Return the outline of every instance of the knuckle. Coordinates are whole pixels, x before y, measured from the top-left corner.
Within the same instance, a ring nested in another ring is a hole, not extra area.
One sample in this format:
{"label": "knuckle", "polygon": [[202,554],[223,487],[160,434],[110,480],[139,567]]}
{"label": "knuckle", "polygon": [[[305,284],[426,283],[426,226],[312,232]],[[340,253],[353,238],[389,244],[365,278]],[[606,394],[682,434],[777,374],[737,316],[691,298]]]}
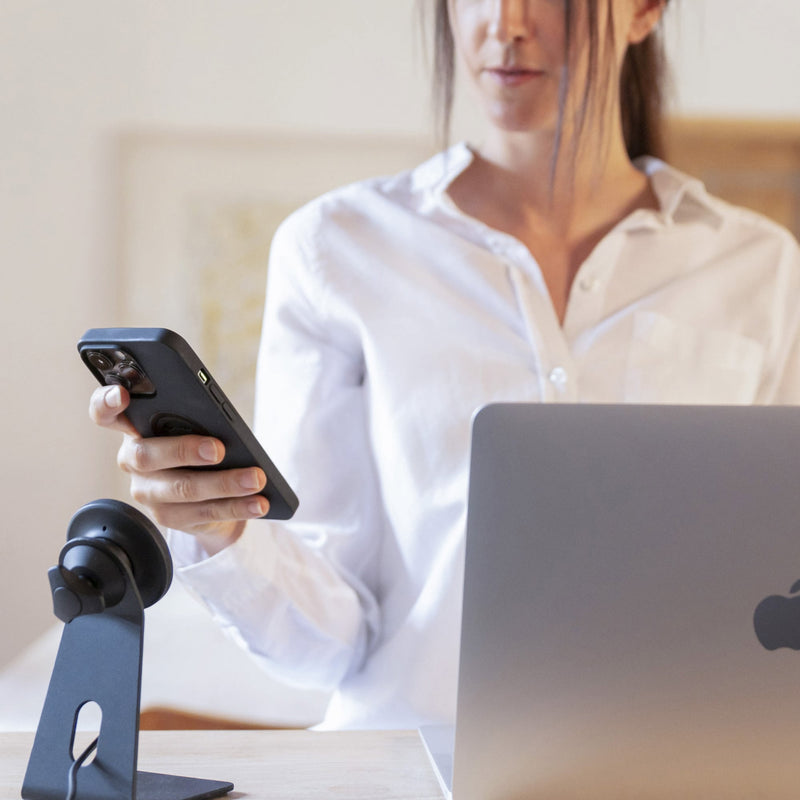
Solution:
{"label": "knuckle", "polygon": [[145,505],[148,498],[146,493],[140,482],[132,480],[130,488],[130,496],[138,503]]}
{"label": "knuckle", "polygon": [[134,473],[137,467],[133,459],[133,445],[137,442],[133,438],[126,435],[123,440],[117,452],[117,462],[118,466],[123,472],[130,473]]}
{"label": "knuckle", "polygon": [[187,465],[192,463],[194,455],[192,451],[192,437],[188,436],[182,436],[176,438],[176,455],[178,463]]}
{"label": "knuckle", "polygon": [[226,514],[224,514],[221,504],[217,503],[210,503],[200,506],[198,510],[203,521],[206,522],[218,522],[226,518]]}
{"label": "knuckle", "polygon": [[117,451],[117,465],[123,472],[127,473],[131,473],[131,468],[126,458],[125,447],[124,445]]}
{"label": "knuckle", "polygon": [[242,494],[243,490],[238,481],[235,474],[226,471],[218,473],[219,477],[219,484],[220,496],[223,497],[234,496]]}
{"label": "knuckle", "polygon": [[172,485],[172,491],[177,500],[183,502],[189,502],[196,499],[197,495],[197,491],[194,482],[190,476],[183,475],[175,478]]}
{"label": "knuckle", "polygon": [[129,460],[134,469],[141,471],[146,471],[150,464],[149,452],[144,440],[134,440],[129,443]]}

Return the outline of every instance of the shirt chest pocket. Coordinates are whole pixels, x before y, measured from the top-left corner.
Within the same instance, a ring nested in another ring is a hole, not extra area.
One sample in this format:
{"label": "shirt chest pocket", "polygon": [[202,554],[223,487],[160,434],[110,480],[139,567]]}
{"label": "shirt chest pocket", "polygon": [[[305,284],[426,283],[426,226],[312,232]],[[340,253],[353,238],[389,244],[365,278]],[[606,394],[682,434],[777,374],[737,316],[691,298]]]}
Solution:
{"label": "shirt chest pocket", "polygon": [[764,358],[763,347],[755,340],[727,331],[702,330],[653,312],[637,312],[634,319],[634,330],[626,369],[624,393],[626,403],[711,404],[751,404],[755,399]]}

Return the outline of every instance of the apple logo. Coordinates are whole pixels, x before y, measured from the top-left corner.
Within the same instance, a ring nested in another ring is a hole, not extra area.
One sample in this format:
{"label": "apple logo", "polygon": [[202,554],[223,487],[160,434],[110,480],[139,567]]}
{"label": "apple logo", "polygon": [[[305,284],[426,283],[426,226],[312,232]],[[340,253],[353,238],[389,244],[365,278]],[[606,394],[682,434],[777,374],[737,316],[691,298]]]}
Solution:
{"label": "apple logo", "polygon": [[786,597],[778,595],[771,595],[762,600],[756,608],[754,613],[753,622],[757,638],[763,647],[771,651],[785,647],[800,651],[800,593],[800,579],[791,587],[790,594],[798,596],[792,597]]}

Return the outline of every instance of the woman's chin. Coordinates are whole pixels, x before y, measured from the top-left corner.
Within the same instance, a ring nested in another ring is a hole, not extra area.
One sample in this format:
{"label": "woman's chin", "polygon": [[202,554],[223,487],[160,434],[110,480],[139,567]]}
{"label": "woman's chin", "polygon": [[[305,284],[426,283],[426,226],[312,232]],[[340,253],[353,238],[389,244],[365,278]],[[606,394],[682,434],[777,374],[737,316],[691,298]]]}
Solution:
{"label": "woman's chin", "polygon": [[525,116],[513,114],[504,114],[490,117],[489,122],[498,132],[510,135],[525,135],[554,137],[557,129],[557,124],[542,121]]}
{"label": "woman's chin", "polygon": [[520,105],[511,105],[503,103],[490,103],[485,109],[487,119],[490,125],[499,131],[511,134],[534,134],[555,135],[557,128],[557,114],[547,113],[542,110]]}

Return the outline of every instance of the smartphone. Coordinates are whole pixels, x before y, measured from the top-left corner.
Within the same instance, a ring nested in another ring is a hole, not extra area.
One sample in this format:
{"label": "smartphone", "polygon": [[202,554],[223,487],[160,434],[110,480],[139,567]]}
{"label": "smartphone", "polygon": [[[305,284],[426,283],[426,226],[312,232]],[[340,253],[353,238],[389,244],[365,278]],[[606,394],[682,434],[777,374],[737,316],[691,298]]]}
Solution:
{"label": "smartphone", "polygon": [[265,517],[271,519],[290,519],[298,505],[297,497],[207,369],[184,339],[173,331],[161,328],[96,328],[86,331],[77,345],[81,358],[101,385],[120,384],[130,393],[131,400],[126,415],[142,437],[191,434],[207,435],[219,439],[225,446],[225,458],[220,464],[196,469],[224,469],[257,466],[264,470],[268,480],[262,494],[269,500],[270,508]]}

